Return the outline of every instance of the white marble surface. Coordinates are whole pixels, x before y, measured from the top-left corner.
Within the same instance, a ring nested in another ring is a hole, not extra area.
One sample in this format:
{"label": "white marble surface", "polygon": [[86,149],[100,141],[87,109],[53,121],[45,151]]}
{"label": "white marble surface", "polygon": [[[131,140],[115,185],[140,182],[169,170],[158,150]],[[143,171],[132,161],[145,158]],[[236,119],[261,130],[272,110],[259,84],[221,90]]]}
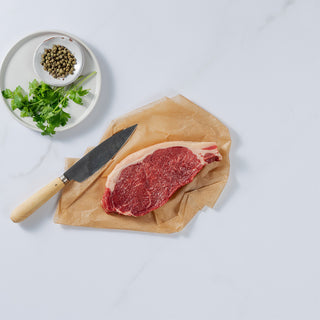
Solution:
{"label": "white marble surface", "polygon": [[[60,29],[77,35],[93,49],[100,61],[103,74],[103,90],[100,101],[90,116],[76,128],[51,138],[41,136],[14,121],[1,102],[0,109],[0,160],[1,166],[0,205],[0,319],[79,319],[167,319],[236,320],[307,319],[320,319],[319,197],[320,75],[320,2],[316,0],[264,0],[132,1],[126,0],[54,1],[57,10],[41,1],[1,1],[0,18],[0,57],[1,61],[12,45],[27,34],[44,29]],[[81,156],[87,146],[95,145],[112,119],[162,96],[181,93],[213,113],[230,128],[233,141],[231,156],[232,168],[230,181],[214,209],[204,209],[181,234],[169,235],[146,234],[134,232],[63,227],[52,222],[57,197],[53,199],[25,222],[17,226],[9,220],[10,211],[35,190],[63,172],[64,158]]]}

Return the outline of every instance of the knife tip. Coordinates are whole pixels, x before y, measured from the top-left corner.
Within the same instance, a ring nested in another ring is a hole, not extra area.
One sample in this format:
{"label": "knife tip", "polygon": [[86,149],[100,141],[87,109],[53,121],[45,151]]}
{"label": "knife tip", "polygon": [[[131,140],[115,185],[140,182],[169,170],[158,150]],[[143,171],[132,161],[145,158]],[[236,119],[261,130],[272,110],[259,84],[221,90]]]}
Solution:
{"label": "knife tip", "polygon": [[134,132],[136,128],[138,125],[139,124],[136,124],[132,125],[132,126],[127,129],[129,129],[133,132]]}

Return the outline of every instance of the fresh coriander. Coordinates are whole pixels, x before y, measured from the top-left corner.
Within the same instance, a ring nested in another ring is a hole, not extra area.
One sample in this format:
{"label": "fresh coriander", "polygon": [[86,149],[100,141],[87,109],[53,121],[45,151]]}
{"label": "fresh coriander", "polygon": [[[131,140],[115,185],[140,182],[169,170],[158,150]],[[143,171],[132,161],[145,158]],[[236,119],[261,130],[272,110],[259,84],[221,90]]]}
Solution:
{"label": "fresh coriander", "polygon": [[82,97],[88,94],[89,90],[81,88],[82,83],[97,73],[93,72],[86,76],[80,76],[72,86],[55,88],[48,85],[43,82],[39,82],[35,79],[31,82],[29,82],[29,93],[25,93],[21,86],[16,87],[14,91],[7,89],[3,90],[2,94],[5,99],[11,99],[11,106],[12,110],[19,109],[21,117],[32,117],[38,128],[42,130],[41,135],[54,135],[56,131],[54,129],[60,126],[65,126],[71,116],[70,114],[64,111],[63,108],[67,107],[70,99],[81,106],[83,104]]}

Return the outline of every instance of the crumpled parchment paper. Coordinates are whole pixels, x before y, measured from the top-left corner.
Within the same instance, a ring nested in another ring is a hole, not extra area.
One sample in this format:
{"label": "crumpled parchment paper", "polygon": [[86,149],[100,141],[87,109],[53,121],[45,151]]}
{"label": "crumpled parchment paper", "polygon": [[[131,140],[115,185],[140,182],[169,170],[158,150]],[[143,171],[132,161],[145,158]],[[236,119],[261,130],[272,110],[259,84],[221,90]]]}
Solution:
{"label": "crumpled parchment paper", "polygon": [[[67,184],[62,193],[54,218],[55,223],[67,225],[130,230],[164,233],[171,233],[181,231],[203,206],[213,207],[224,187],[227,181],[229,173],[229,152],[231,141],[228,128],[211,114],[182,96],[182,94],[170,99],[165,97],[148,105],[133,111],[113,121],[107,129],[101,140],[102,141],[118,131],[137,123],[138,127],[133,135],[126,144],[111,161],[84,182],[80,183],[73,181]],[[212,141],[217,143],[218,148],[224,160],[206,165],[193,181],[177,191],[165,205],[142,217],[131,217],[105,213],[100,204],[101,199],[105,189],[106,178],[118,162],[131,153],[154,144],[166,141],[179,141],[177,140],[196,141]],[[67,169],[79,159],[69,158],[65,160]]]}

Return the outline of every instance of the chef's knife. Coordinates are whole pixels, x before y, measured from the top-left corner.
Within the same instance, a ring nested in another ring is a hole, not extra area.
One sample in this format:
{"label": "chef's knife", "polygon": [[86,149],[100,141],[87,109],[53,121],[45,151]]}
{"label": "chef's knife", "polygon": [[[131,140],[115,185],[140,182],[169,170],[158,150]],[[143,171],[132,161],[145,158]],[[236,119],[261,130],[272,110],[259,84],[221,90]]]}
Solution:
{"label": "chef's knife", "polygon": [[74,180],[78,182],[84,181],[110,160],[118,152],[135,130],[138,125],[135,125],[118,132],[106,140],[101,143],[79,160],[61,176],[55,179],[37,192],[13,210],[10,217],[13,222],[19,222],[25,219],[46,202],[66,185],[69,181]]}

